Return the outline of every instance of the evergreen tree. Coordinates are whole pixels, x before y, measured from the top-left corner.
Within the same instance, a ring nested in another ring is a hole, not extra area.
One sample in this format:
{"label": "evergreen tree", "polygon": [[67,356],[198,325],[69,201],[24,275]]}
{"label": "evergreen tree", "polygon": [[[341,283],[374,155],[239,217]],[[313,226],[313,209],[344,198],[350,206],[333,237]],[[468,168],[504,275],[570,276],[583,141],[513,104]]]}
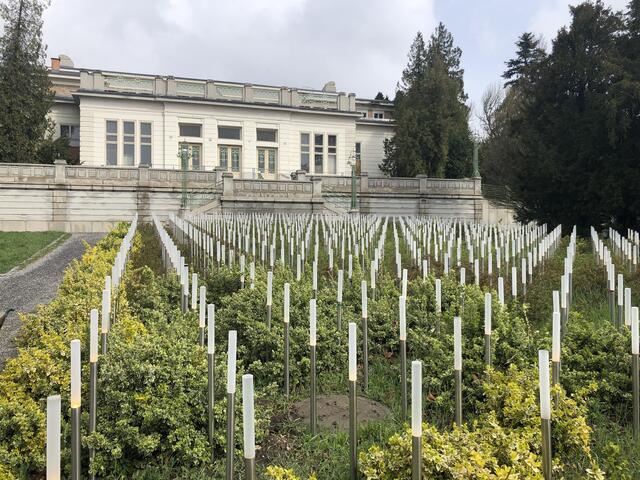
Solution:
{"label": "evergreen tree", "polygon": [[380,101],[389,101],[389,100],[388,96],[384,95],[383,93],[379,91],[376,95],[374,99]]}
{"label": "evergreen tree", "polygon": [[0,16],[4,23],[4,33],[0,41],[0,119],[0,161],[28,163],[37,161],[40,146],[52,127],[47,115],[52,105],[53,97],[45,64],[45,47],[42,40],[42,14],[48,3],[44,0],[6,0],[0,7]]}
{"label": "evergreen tree", "polygon": [[590,226],[637,227],[640,213],[640,197],[637,186],[640,181],[638,162],[640,155],[640,89],[638,74],[632,72],[633,54],[637,58],[637,51],[630,46],[632,21],[625,25],[621,16],[607,8],[599,0],[571,7],[572,21],[570,27],[559,30],[550,55],[541,65],[538,78],[527,91],[528,98],[521,113],[513,121],[508,134],[518,137],[521,148],[508,160],[514,164],[509,184],[517,201],[517,214],[522,221],[535,220],[552,224],[560,223],[570,228],[575,223],[585,234]]}
{"label": "evergreen tree", "polygon": [[516,84],[522,79],[531,81],[534,74],[541,61],[545,58],[546,54],[541,45],[540,39],[535,38],[533,34],[529,32],[524,32],[518,39],[516,43],[517,47],[516,58],[508,60],[506,63],[507,68],[502,76],[506,81],[504,86],[510,86]]}
{"label": "evergreen tree", "polygon": [[412,176],[423,174],[435,177],[458,177],[471,175],[471,157],[472,145],[468,124],[469,109],[465,103],[466,98],[460,65],[461,50],[454,45],[451,35],[441,23],[430,38],[429,45],[425,47],[422,33],[418,33],[411,46],[408,65],[404,70],[396,93],[395,106],[396,132],[393,138],[385,142],[385,157],[379,168],[389,175],[398,176]]}

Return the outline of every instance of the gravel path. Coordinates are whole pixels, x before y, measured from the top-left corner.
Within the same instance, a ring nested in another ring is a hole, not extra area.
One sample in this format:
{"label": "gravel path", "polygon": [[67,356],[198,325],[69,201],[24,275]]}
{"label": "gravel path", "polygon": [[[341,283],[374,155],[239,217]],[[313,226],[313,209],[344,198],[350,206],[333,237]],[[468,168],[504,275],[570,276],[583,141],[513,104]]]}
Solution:
{"label": "gravel path", "polygon": [[32,312],[40,304],[46,303],[54,298],[66,267],[72,260],[80,257],[85,251],[83,240],[94,246],[104,234],[73,234],[69,239],[43,257],[30,264],[21,270],[9,272],[0,276],[0,315],[8,308],[14,308],[16,311],[9,314],[0,330],[0,371],[6,359],[16,354],[16,348],[13,341],[21,325],[17,312]]}

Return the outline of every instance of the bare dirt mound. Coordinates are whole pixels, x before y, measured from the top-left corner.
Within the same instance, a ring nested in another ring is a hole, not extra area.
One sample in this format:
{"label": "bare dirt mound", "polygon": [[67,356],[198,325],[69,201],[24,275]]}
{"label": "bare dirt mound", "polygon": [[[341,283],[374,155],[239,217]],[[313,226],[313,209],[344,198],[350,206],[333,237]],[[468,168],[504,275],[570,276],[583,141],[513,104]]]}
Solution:
{"label": "bare dirt mound", "polygon": [[[347,395],[318,395],[317,401],[318,424],[320,428],[344,431],[348,431],[349,425],[349,400]],[[391,412],[389,408],[375,401],[362,397],[357,397],[357,414],[358,424],[369,421],[382,420],[391,416]],[[298,418],[308,423],[310,412],[310,403],[308,399],[294,403],[292,409],[291,414],[294,418]]]}

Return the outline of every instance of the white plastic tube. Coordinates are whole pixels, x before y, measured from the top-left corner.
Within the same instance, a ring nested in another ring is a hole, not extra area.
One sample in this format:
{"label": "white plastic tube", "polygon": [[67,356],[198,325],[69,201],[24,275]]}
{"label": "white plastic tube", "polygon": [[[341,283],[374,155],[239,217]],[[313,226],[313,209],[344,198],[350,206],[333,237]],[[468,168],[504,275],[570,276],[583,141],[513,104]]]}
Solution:
{"label": "white plastic tube", "polygon": [[539,350],[539,385],[540,407],[540,412],[541,418],[547,420],[551,418],[550,395],[549,361],[549,352],[546,350]]}
{"label": "white plastic tube", "polygon": [[632,341],[631,350],[634,355],[640,354],[639,335],[639,311],[638,307],[632,307],[631,319]]}
{"label": "white plastic tube", "polygon": [[207,307],[207,313],[208,321],[207,328],[208,326],[207,350],[208,354],[214,354],[215,350],[215,305],[210,303]]}
{"label": "white plastic tube", "polygon": [[338,270],[337,291],[337,302],[340,303],[342,302],[343,292],[344,271],[342,270]]}
{"label": "white plastic tube", "polygon": [[505,305],[504,290],[504,278],[500,276],[499,278],[498,276],[498,297],[500,305],[503,306]]}
{"label": "white plastic tube", "polygon": [[561,327],[560,312],[555,312],[554,310],[552,321],[552,362],[560,362],[561,358]]}
{"label": "white plastic tube", "polygon": [[284,297],[283,306],[284,310],[283,314],[284,320],[285,323],[289,323],[290,319],[290,284],[285,282],[284,287]]}
{"label": "white plastic tube", "polygon": [[204,286],[200,286],[199,293],[200,297],[199,298],[199,328],[205,328],[206,322],[205,314],[206,310],[206,286],[202,285]]}
{"label": "white plastic tube", "polygon": [[71,408],[77,408],[81,406],[81,344],[80,340],[76,339],[70,342],[71,354],[71,365],[70,404]]}
{"label": "white plastic tube", "polygon": [[454,370],[462,371],[462,357],[461,334],[461,317],[455,315],[454,320]]}
{"label": "white plastic tube", "polygon": [[198,277],[197,273],[192,273],[191,282],[191,309],[194,310],[196,309],[198,298],[197,299],[198,291]]}
{"label": "white plastic tube", "polygon": [[60,480],[61,476],[61,395],[54,395],[47,397],[47,418],[46,461],[46,480]]}
{"label": "white plastic tube", "polygon": [[560,293],[557,289],[552,292],[553,306],[553,312],[560,312]]}
{"label": "white plastic tube", "polygon": [[492,298],[490,293],[485,293],[484,312],[484,331],[485,335],[492,335]]}
{"label": "white plastic tube", "polygon": [[98,359],[98,319],[99,315],[97,309],[92,309],[90,313],[90,362],[95,363]]}
{"label": "white plastic tube", "polygon": [[406,297],[400,295],[399,300],[399,339],[402,341],[406,341],[407,337],[406,322]]}
{"label": "white plastic tube", "polygon": [[348,358],[348,364],[349,370],[348,375],[349,377],[349,381],[357,381],[357,347],[356,343],[357,339],[357,335],[356,324],[350,321],[349,326],[349,335]]}
{"label": "white plastic tube", "polygon": [[253,376],[250,374],[246,374],[242,376],[243,408],[243,426],[244,448],[244,458],[251,459],[255,458],[255,423],[254,400],[254,395]]}
{"label": "white plastic tube", "polygon": [[272,290],[273,276],[273,272],[268,270],[267,275],[267,294],[266,305],[271,307],[272,303]]}
{"label": "white plastic tube", "polygon": [[309,343],[310,346],[316,346],[316,333],[317,327],[316,320],[317,316],[316,311],[316,299],[310,299],[309,308],[310,321],[310,325],[309,334],[310,334]]}
{"label": "white plastic tube", "polygon": [[362,314],[362,318],[366,318],[368,317],[367,302],[367,283],[364,279],[361,283],[361,300]]}
{"label": "white plastic tube", "polygon": [[440,280],[439,278],[435,280],[435,285],[436,307],[436,312],[439,313],[442,311],[442,285],[441,278]]}
{"label": "white plastic tube", "polygon": [[420,361],[416,360],[412,362],[412,375],[411,379],[412,385],[412,393],[411,408],[412,414],[411,418],[412,422],[412,436],[417,437],[422,436],[422,362]]}
{"label": "white plastic tube", "polygon": [[236,387],[236,366],[237,344],[237,331],[233,330],[228,331],[228,345],[227,368],[227,393],[235,393]]}

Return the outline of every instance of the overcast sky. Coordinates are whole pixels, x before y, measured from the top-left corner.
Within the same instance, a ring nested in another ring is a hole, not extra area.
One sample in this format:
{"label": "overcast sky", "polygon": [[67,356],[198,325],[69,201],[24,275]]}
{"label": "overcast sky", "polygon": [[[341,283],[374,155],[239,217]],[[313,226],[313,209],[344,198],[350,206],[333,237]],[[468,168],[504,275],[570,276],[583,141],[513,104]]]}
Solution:
{"label": "overcast sky", "polygon": [[[441,20],[451,32],[457,45],[461,47],[466,90],[473,104],[478,104],[484,89],[493,82],[499,82],[505,61],[513,55],[515,39],[524,31],[532,31],[543,36],[550,43],[557,30],[569,20],[568,0],[193,0],[112,0],[105,2],[90,0],[52,0],[44,19],[44,35],[50,57],[63,53],[70,56],[78,67],[207,78],[242,82],[320,88],[329,80],[335,81],[339,91],[354,92],[360,97],[373,97],[379,89],[392,98],[411,42],[418,29],[428,36]],[[629,0],[604,0],[616,9],[623,9]]]}

